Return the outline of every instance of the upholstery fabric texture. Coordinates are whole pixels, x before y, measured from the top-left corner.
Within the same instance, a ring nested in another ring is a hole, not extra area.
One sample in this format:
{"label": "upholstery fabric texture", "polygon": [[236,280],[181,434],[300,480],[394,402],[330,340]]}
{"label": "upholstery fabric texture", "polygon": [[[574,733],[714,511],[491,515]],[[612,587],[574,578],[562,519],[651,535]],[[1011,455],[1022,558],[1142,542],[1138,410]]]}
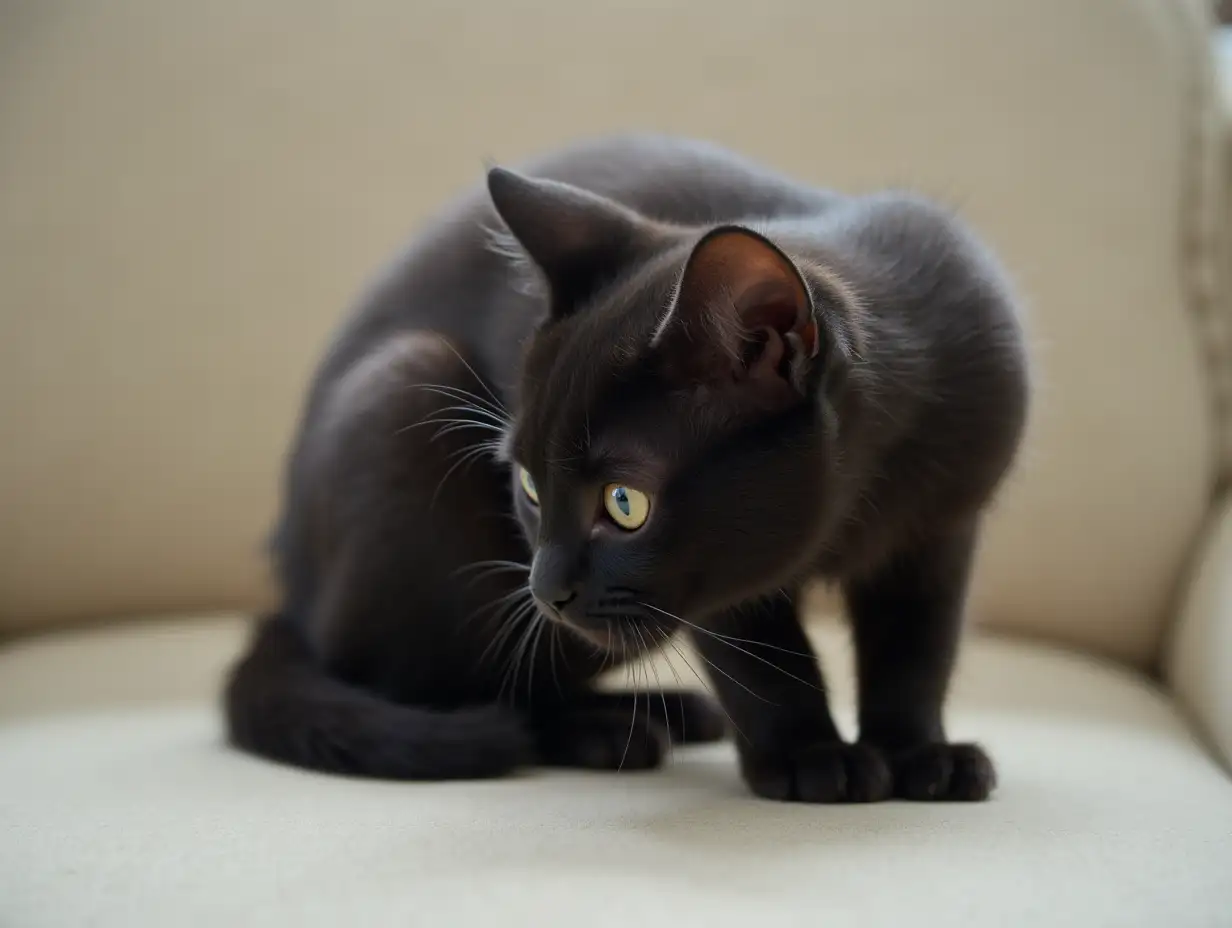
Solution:
{"label": "upholstery fabric texture", "polygon": [[1167,657],[1166,672],[1167,681],[1219,752],[1227,766],[1232,770],[1232,497],[1231,493],[1216,514],[1196,562],[1194,574],[1187,585],[1188,593]]}
{"label": "upholstery fabric texture", "polygon": [[[34,928],[69,925],[441,925],[493,923],[508,925],[753,924],[901,925],[907,914],[916,925],[1222,927],[1232,911],[1232,784],[1210,760],[1164,693],[1141,677],[1107,662],[1036,645],[977,635],[966,650],[950,717],[955,736],[979,738],[1000,762],[1001,786],[989,804],[809,807],[756,800],[740,784],[731,745],[681,750],[666,770],[643,774],[538,773],[483,783],[401,784],[363,782],[285,769],[225,749],[214,704],[214,681],[243,641],[243,622],[218,616],[42,637],[0,654],[0,913],[0,924]],[[846,721],[851,687],[845,633],[821,621],[817,633]]]}

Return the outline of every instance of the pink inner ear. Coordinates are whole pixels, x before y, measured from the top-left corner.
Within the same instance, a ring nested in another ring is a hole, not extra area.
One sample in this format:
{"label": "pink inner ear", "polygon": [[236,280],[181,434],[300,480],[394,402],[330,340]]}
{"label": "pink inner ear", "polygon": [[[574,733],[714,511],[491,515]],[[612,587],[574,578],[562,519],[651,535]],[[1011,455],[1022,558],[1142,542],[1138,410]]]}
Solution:
{"label": "pink inner ear", "polygon": [[741,310],[741,316],[744,326],[750,330],[772,329],[784,338],[790,333],[794,333],[798,337],[805,354],[811,357],[815,352],[817,340],[817,328],[807,304],[793,301],[790,294],[779,294],[782,298],[766,302],[755,302],[750,308]]}
{"label": "pink inner ear", "polygon": [[747,329],[754,330],[770,328],[783,335],[795,329],[799,320],[799,308],[791,303],[780,301],[778,302],[758,303],[746,310],[741,311],[742,321]]}
{"label": "pink inner ear", "polygon": [[683,369],[705,376],[740,379],[786,376],[784,360],[794,353],[815,354],[818,338],[809,293],[792,261],[768,241],[752,231],[735,227],[718,230],[702,238],[687,262],[670,320],[675,325],[667,331],[667,341],[675,346],[675,363]]}
{"label": "pink inner ear", "polygon": [[778,376],[780,367],[786,354],[786,345],[780,331],[771,327],[763,327],[760,331],[762,342],[759,353],[748,367],[748,376],[755,379],[774,376]]}

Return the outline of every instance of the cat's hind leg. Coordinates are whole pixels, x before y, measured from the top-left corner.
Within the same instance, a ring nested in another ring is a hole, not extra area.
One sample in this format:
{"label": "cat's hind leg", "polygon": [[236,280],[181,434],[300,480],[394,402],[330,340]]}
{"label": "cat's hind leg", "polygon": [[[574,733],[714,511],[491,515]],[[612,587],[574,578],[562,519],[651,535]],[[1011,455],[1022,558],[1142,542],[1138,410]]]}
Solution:
{"label": "cat's hind leg", "polygon": [[592,689],[599,672],[619,660],[543,618],[525,586],[530,550],[512,516],[510,473],[491,451],[508,420],[502,403],[447,341],[433,333],[417,332],[391,337],[345,369],[317,398],[295,451],[279,540],[280,565],[286,601],[278,619],[280,637],[260,636],[228,686],[228,713],[233,740],[252,751],[318,769],[396,778],[490,777],[527,763],[607,768],[656,766],[667,741],[711,740],[722,733],[700,696],[674,693],[607,694]]}
{"label": "cat's hind leg", "polygon": [[[548,664],[533,659],[546,641],[538,613],[524,588],[527,547],[509,514],[508,473],[488,451],[506,421],[503,407],[447,341],[429,332],[393,335],[341,370],[316,391],[292,456],[276,550],[284,600],[276,615],[265,621],[228,680],[225,705],[231,742],[261,756],[324,771],[404,779],[496,776],[535,760],[535,741],[523,710],[512,697],[534,665],[544,675]],[[567,692],[578,688],[593,675],[582,655],[571,655],[554,668],[554,682]]]}

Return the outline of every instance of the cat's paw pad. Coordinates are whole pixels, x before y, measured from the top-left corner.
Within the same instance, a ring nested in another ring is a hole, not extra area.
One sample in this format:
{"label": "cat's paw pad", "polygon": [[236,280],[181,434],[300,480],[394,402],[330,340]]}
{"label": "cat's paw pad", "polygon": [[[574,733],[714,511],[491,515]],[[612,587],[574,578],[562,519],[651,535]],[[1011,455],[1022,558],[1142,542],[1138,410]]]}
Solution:
{"label": "cat's paw pad", "polygon": [[656,721],[640,716],[635,720],[628,714],[604,711],[572,713],[555,719],[540,728],[538,740],[540,760],[544,765],[599,770],[646,770],[660,767],[666,754],[667,730]]}
{"label": "cat's paw pad", "polygon": [[747,752],[740,759],[745,782],[755,794],[768,799],[815,803],[858,803],[879,801],[889,798],[893,783],[890,768],[881,752],[869,745],[838,742],[822,742],[799,746],[786,752],[772,754]]}
{"label": "cat's paw pad", "polygon": [[917,801],[982,801],[988,799],[996,785],[996,771],[991,759],[977,744],[931,744],[896,755],[893,759],[894,795],[905,799]]}

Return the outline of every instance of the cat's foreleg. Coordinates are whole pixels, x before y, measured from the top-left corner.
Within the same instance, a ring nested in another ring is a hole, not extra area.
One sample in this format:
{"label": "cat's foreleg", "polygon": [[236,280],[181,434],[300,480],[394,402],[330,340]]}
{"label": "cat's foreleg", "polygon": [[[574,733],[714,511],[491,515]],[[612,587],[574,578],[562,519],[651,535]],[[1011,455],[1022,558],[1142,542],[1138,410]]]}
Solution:
{"label": "cat's foreleg", "polygon": [[944,731],[942,711],[958,646],[973,551],[977,535],[976,524],[970,523],[916,541],[870,574],[844,584],[856,647],[859,694],[860,742],[883,752],[893,769],[895,795],[909,800],[986,800],[995,786],[995,768],[985,752],[974,744],[949,744]]}
{"label": "cat's foreleg", "polygon": [[819,664],[799,621],[796,594],[741,607],[713,619],[705,630],[692,633],[696,648],[709,666],[714,687],[733,725],[744,779],[755,794],[775,800],[829,803],[875,801],[889,797],[891,774],[881,753],[862,744],[845,744],[832,719]]}

